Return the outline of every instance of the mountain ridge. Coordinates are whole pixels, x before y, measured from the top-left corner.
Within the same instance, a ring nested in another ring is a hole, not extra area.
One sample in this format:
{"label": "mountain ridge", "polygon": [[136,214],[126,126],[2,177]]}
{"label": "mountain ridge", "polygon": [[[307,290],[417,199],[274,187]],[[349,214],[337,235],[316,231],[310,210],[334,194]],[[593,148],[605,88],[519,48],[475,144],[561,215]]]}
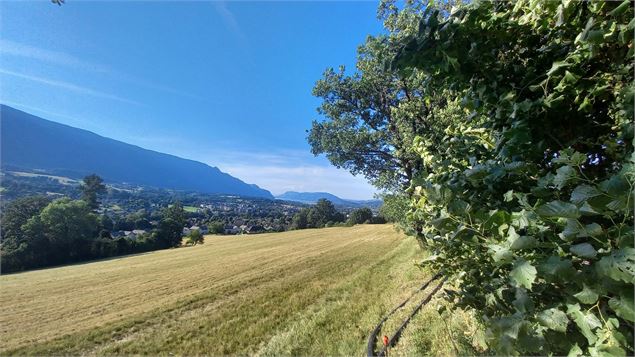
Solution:
{"label": "mountain ridge", "polygon": [[360,200],[344,199],[327,192],[306,192],[288,191],[280,195],[276,195],[275,198],[277,199],[310,204],[314,203],[323,198],[331,201],[334,205],[347,206],[360,206],[369,205],[374,206],[379,204],[382,200]]}
{"label": "mountain ridge", "polygon": [[51,121],[22,111],[0,103],[0,128],[2,169],[26,169],[77,178],[93,173],[98,174],[107,181],[144,185],[161,188],[198,191],[206,193],[233,194],[254,197],[274,198],[270,192],[255,185],[246,183],[212,166],[193,160],[144,148],[100,135],[90,131]]}

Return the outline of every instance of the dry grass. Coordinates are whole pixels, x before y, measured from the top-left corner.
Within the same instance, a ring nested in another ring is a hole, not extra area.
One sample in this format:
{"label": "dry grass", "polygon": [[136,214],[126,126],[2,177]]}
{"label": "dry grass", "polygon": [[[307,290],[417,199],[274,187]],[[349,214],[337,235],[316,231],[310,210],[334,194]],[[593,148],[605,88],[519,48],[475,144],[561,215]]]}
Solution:
{"label": "dry grass", "polygon": [[[422,254],[414,240],[398,233],[390,226],[363,225],[349,228],[332,228],[250,236],[228,237],[208,236],[204,245],[156,252],[90,263],[2,276],[0,280],[0,354],[103,354],[254,355],[364,355],[367,336],[383,315],[404,298],[430,274],[415,267],[411,262]],[[446,355],[455,353],[452,349],[435,351]],[[405,351],[419,352],[409,347],[405,338]]]}

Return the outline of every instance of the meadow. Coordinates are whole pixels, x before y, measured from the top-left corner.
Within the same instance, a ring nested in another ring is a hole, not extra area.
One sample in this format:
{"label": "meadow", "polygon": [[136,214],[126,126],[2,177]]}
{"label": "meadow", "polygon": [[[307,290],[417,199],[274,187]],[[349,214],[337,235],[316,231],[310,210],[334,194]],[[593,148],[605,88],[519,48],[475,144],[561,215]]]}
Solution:
{"label": "meadow", "polygon": [[[368,335],[382,316],[408,296],[433,273],[417,267],[414,263],[425,256],[415,240],[398,232],[390,225],[362,225],[345,228],[326,228],[247,236],[206,236],[205,245],[166,250],[88,263],[0,276],[0,335],[2,355],[82,354],[93,355],[146,354],[207,355],[365,355]],[[461,355],[478,353],[479,327],[471,315],[461,311],[439,315],[434,307],[442,303],[436,298],[421,312],[393,351],[393,355],[434,354]],[[407,310],[387,322],[386,328],[395,328]]]}

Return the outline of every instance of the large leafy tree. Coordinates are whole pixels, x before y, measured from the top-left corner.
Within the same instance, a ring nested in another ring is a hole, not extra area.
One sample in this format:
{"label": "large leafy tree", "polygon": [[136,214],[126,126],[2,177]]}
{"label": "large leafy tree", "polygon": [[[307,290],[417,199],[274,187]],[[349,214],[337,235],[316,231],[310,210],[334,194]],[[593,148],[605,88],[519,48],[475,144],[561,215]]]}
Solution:
{"label": "large leafy tree", "polygon": [[[314,122],[307,138],[314,155],[324,154],[337,167],[346,169],[355,174],[361,174],[378,188],[394,192],[403,191],[422,169],[422,159],[413,149],[411,144],[416,136],[425,132],[443,130],[443,125],[434,114],[434,108],[446,106],[447,91],[427,91],[425,84],[427,77],[415,69],[408,71],[395,71],[388,66],[397,54],[400,47],[412,35],[417,34],[418,24],[427,7],[423,3],[408,1],[404,9],[399,10],[395,0],[382,0],[379,7],[378,16],[383,21],[388,34],[368,37],[365,43],[359,46],[356,65],[352,72],[341,66],[337,70],[328,68],[314,87],[312,94],[323,101],[317,111],[324,119]],[[439,1],[433,6],[446,14],[453,5],[462,2],[457,0]]]}
{"label": "large leafy tree", "polygon": [[452,295],[460,304],[480,310],[488,325],[489,346],[500,354],[633,354],[633,285],[635,281],[635,250],[633,246],[633,187],[635,183],[633,152],[633,6],[631,2],[553,2],[526,0],[514,2],[479,2],[453,9],[449,15],[429,9],[423,16],[418,31],[397,54],[392,68],[405,72],[416,71],[426,77],[424,93],[438,91],[450,94],[447,105],[436,109],[447,125],[445,131],[423,131],[412,145],[423,161],[419,176],[412,180],[413,201],[409,219],[418,231],[418,238],[434,253],[426,263],[453,277],[460,291]]}
{"label": "large leafy tree", "polygon": [[29,266],[33,261],[31,252],[33,248],[28,237],[21,228],[33,217],[36,216],[50,203],[50,199],[44,196],[31,196],[18,199],[12,202],[3,210],[1,218],[0,260],[2,271],[7,271],[23,269]]}
{"label": "large leafy tree", "polygon": [[30,196],[28,197],[20,198],[10,203],[2,213],[0,230],[2,237],[2,246],[4,250],[10,246],[14,247],[18,245],[22,239],[22,232],[21,227],[32,217],[38,214],[50,203],[50,199],[45,196]]}
{"label": "large leafy tree", "polygon": [[314,154],[325,154],[333,165],[345,168],[356,174],[362,174],[378,187],[388,189],[399,189],[406,185],[420,167],[420,158],[411,149],[411,143],[417,133],[424,128],[429,105],[422,100],[418,94],[422,78],[415,73],[403,75],[387,69],[386,65],[396,54],[390,45],[393,40],[388,36],[369,37],[364,45],[359,47],[356,68],[353,73],[348,74],[343,66],[336,70],[328,69],[314,87],[313,94],[323,100],[318,112],[326,119],[313,122],[308,138]]}
{"label": "large leafy tree", "polygon": [[38,256],[44,256],[45,261],[38,262],[42,265],[61,263],[86,258],[86,242],[96,238],[99,225],[97,216],[91,212],[90,208],[86,202],[79,200],[72,200],[68,198],[63,198],[52,202],[43,209],[41,213],[29,219],[26,224],[22,227],[31,251]]}
{"label": "large leafy tree", "polygon": [[177,247],[181,245],[182,239],[182,232],[186,222],[185,212],[181,203],[176,202],[163,210],[161,220],[159,224],[159,228],[156,233],[156,237],[158,245],[163,248]]}

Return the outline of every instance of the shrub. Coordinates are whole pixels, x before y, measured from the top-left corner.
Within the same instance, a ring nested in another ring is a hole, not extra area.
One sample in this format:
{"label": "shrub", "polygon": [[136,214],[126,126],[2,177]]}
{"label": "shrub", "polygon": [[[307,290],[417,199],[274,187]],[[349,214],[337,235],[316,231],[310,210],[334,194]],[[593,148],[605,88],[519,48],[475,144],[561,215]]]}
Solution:
{"label": "shrub", "polygon": [[411,184],[412,203],[408,217],[421,242],[434,253],[425,263],[450,275],[460,289],[449,296],[459,304],[479,310],[488,326],[488,345],[499,354],[616,355],[633,354],[635,251],[633,247],[633,188],[635,181],[633,154],[633,31],[635,27],[631,2],[552,2],[527,0],[512,2],[479,2],[454,9],[446,20],[437,12],[427,11],[417,34],[405,45],[393,64],[402,71],[415,68],[428,78],[423,93],[448,93],[447,105],[433,109],[436,120],[445,123],[443,128],[430,127],[413,145],[425,164],[424,172]]}

